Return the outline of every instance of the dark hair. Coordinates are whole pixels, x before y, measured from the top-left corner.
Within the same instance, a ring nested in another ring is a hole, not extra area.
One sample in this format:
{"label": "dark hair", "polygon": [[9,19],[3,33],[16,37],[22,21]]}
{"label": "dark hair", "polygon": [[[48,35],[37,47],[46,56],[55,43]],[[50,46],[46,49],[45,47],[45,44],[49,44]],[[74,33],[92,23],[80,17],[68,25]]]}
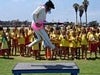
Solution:
{"label": "dark hair", "polygon": [[0,25],[0,31],[4,30],[3,29],[2,25]]}
{"label": "dark hair", "polygon": [[53,2],[50,0],[46,2],[45,5],[46,6],[49,8],[55,9]]}

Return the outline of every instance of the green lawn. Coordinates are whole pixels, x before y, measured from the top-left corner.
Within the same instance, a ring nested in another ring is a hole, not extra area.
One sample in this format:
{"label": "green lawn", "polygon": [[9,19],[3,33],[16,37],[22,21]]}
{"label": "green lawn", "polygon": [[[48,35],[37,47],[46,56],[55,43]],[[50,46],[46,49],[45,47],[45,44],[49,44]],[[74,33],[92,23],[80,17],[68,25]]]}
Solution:
{"label": "green lawn", "polygon": [[[48,60],[35,60],[31,57],[27,57],[13,56],[15,57],[10,57],[10,59],[5,59],[1,57],[0,58],[0,75],[13,75],[12,72],[12,70],[15,64],[19,62],[68,62],[73,61],[71,62],[76,62],[80,69],[80,71],[79,75],[100,75],[100,59],[92,60],[82,60],[84,59],[78,60],[54,60],[56,61]],[[24,74],[27,75],[37,75],[39,74]],[[70,75],[68,74],[58,74],[60,75]],[[44,74],[40,74],[40,75],[44,75]],[[46,75],[50,75],[48,74],[46,74]],[[56,75],[57,75],[57,74],[53,74]]]}

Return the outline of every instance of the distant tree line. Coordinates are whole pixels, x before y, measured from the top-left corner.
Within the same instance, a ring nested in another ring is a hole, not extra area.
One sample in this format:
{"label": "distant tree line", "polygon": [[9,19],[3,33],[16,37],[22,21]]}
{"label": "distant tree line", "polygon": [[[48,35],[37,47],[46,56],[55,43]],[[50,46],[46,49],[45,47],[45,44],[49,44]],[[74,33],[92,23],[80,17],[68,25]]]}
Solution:
{"label": "distant tree line", "polygon": [[32,23],[26,20],[26,21],[13,20],[11,21],[1,21],[0,19],[0,25],[2,25],[4,27],[11,27],[16,26],[20,27],[22,25],[26,26],[31,24]]}
{"label": "distant tree line", "polygon": [[98,22],[96,21],[92,21],[88,23],[90,24],[88,25],[93,26],[100,26]]}
{"label": "distant tree line", "polygon": [[[2,25],[4,27],[15,27],[13,26],[21,27],[22,25],[26,27],[32,24],[30,23],[32,22],[26,21],[28,20],[24,21],[15,20],[9,21],[1,21],[0,19],[0,25]],[[62,22],[64,23],[58,22],[48,22],[44,24],[47,25],[54,25],[55,27],[55,25],[59,27],[59,25],[63,25],[66,26],[71,25],[75,25],[75,23],[73,22]],[[100,25],[99,22],[96,21],[92,21],[87,24],[89,26],[99,26]],[[86,25],[84,22],[82,25]]]}
{"label": "distant tree line", "polygon": [[[9,21],[1,21],[0,19],[0,25],[2,25],[4,27],[14,27],[15,26],[20,27],[22,25],[26,26],[31,25],[31,22],[27,21],[28,20],[24,21],[15,20]],[[65,26],[70,25],[74,25],[74,23],[72,22],[62,22],[64,23],[56,22],[48,22],[44,24],[47,25],[57,25],[55,26],[63,25],[67,25]]]}

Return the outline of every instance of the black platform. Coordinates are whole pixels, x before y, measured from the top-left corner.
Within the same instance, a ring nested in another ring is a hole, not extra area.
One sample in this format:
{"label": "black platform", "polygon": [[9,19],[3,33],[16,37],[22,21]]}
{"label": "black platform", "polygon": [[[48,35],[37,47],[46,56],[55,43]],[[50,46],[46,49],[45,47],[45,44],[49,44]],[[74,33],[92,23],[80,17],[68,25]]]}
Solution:
{"label": "black platform", "polygon": [[29,73],[70,73],[72,75],[78,75],[79,71],[79,69],[76,63],[72,62],[62,63],[51,62],[49,63],[20,63],[16,64],[12,71],[13,74],[15,75],[19,75]]}

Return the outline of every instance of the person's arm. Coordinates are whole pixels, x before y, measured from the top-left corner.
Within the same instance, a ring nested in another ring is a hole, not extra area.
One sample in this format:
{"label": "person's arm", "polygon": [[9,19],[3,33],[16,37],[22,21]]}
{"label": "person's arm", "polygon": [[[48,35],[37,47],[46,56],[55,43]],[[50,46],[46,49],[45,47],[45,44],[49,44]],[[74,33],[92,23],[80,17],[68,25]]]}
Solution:
{"label": "person's arm", "polygon": [[40,27],[44,20],[44,16],[45,16],[44,12],[45,10],[41,7],[39,7],[33,12],[32,17],[33,15],[33,20],[37,27]]}
{"label": "person's arm", "polygon": [[40,8],[41,7],[38,7],[32,14],[32,15],[33,20],[36,24],[39,16]]}
{"label": "person's arm", "polygon": [[46,16],[44,7],[41,6],[37,8],[32,14],[33,20],[35,23],[39,23],[44,21]]}

